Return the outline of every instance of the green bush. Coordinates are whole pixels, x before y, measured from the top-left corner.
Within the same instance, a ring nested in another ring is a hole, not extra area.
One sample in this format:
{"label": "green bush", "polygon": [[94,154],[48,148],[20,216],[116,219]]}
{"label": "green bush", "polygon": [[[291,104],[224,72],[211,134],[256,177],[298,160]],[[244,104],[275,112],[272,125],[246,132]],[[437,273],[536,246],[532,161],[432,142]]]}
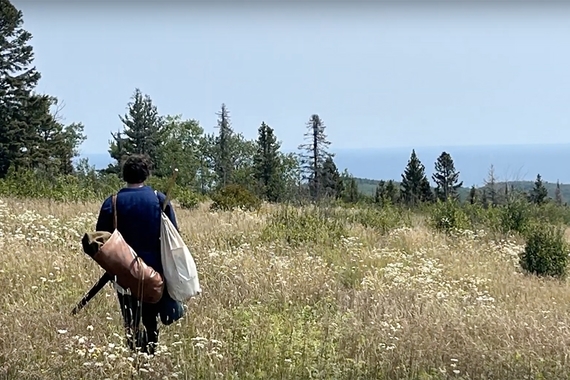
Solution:
{"label": "green bush", "polygon": [[403,210],[390,205],[386,205],[381,208],[365,207],[367,208],[359,208],[355,210],[344,210],[337,212],[336,217],[345,219],[348,223],[358,223],[367,228],[371,228],[377,231],[381,234],[386,234],[391,230],[398,227],[411,226],[410,216]]}
{"label": "green bush", "polygon": [[569,256],[569,248],[564,236],[564,229],[554,225],[546,223],[535,223],[529,231],[527,235],[527,240],[524,251],[520,254],[520,264],[523,270],[529,273],[541,276],[548,276],[560,278],[565,278],[567,274],[567,268]]}
{"label": "green bush", "polygon": [[438,200],[432,208],[429,218],[429,223],[431,227],[438,231],[449,233],[456,230],[462,230],[469,227],[469,218],[457,201],[453,200],[442,201]]}
{"label": "green bush", "polygon": [[297,245],[305,243],[311,243],[329,245],[333,245],[348,235],[343,219],[335,217],[334,212],[319,208],[304,208],[300,210],[292,207],[282,206],[276,212],[272,214],[261,234],[262,239],[268,241],[282,240],[291,245]]}
{"label": "green bush", "polygon": [[500,229],[502,233],[516,232],[522,234],[526,232],[533,215],[532,206],[527,200],[520,196],[510,198],[505,205],[499,208]]}
{"label": "green bush", "polygon": [[248,190],[242,186],[235,184],[231,184],[224,187],[219,191],[213,194],[211,198],[213,202],[211,206],[211,210],[218,210],[229,211],[238,208],[251,211],[260,209],[261,204],[261,200]]}
{"label": "green bush", "polygon": [[206,197],[203,196],[187,188],[184,188],[177,191],[175,195],[175,199],[177,200],[180,205],[181,209],[195,209],[201,202],[206,200]]}

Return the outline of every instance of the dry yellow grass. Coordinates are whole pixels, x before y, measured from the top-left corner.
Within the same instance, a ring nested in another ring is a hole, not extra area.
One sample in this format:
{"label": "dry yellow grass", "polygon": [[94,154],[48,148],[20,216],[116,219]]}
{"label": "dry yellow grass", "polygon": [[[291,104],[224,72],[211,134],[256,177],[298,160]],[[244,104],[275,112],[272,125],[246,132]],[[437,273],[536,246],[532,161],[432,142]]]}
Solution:
{"label": "dry yellow grass", "polygon": [[0,298],[0,377],[19,379],[121,379],[128,378],[273,379],[280,378],[439,379],[484,379],[567,378],[570,371],[568,360],[570,337],[570,290],[566,284],[523,275],[518,271],[517,254],[524,247],[513,241],[496,242],[469,232],[450,238],[434,233],[422,225],[394,230],[384,236],[354,224],[348,236],[336,242],[292,246],[280,241],[266,241],[261,233],[271,208],[256,212],[209,213],[205,207],[192,211],[177,210],[181,230],[197,261],[204,294],[188,303],[187,315],[180,322],[161,329],[161,347],[155,358],[132,354],[124,347],[121,320],[114,292],[109,285],[75,317],[69,311],[103,272],[79,247],[82,233],[93,230],[99,204],[59,205],[42,201],[0,200],[0,281],[4,290]]}

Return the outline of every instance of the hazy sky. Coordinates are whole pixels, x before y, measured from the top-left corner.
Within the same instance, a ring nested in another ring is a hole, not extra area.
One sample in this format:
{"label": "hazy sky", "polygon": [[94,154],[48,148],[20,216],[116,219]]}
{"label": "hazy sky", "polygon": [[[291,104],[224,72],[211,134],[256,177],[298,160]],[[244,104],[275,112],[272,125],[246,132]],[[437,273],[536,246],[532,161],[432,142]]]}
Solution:
{"label": "hazy sky", "polygon": [[136,86],[151,96],[161,114],[181,114],[186,118],[196,118],[207,131],[213,131],[222,101],[227,104],[234,129],[253,139],[262,120],[274,127],[286,150],[294,149],[302,142],[305,124],[314,112],[324,119],[332,149],[440,145],[504,144],[570,142],[570,13],[570,6],[484,6],[452,7],[441,2],[422,7],[413,2],[404,7],[328,1],[305,3],[287,1],[281,6],[218,2],[210,6],[194,2],[177,2],[125,1],[118,3],[66,2],[18,0],[13,3],[24,12],[24,27],[34,35],[35,63],[43,75],[38,89],[61,98],[66,123],[83,121],[89,139],[82,147],[83,153],[107,152],[110,132],[122,127],[118,115],[124,113]]}

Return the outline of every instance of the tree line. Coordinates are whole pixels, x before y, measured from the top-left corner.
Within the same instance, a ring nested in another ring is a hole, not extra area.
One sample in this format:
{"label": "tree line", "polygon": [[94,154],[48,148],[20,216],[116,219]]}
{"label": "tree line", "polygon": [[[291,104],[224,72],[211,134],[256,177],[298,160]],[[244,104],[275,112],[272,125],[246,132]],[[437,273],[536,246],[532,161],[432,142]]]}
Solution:
{"label": "tree line", "polygon": [[[22,12],[15,8],[9,0],[0,0],[0,72],[0,180],[12,172],[31,171],[37,176],[50,179],[59,176],[87,176],[95,181],[119,175],[122,160],[130,154],[145,154],[151,163],[153,176],[159,178],[169,177],[174,167],[179,169],[178,185],[200,194],[211,194],[229,186],[239,186],[269,202],[279,202],[297,200],[339,200],[355,204],[365,198],[359,191],[356,180],[346,169],[341,173],[336,165],[327,135],[325,121],[317,114],[310,115],[305,126],[304,143],[298,146],[298,153],[283,153],[276,130],[262,120],[259,125],[257,139],[249,140],[233,129],[228,108],[224,103],[217,114],[217,132],[207,133],[196,119],[184,119],[179,115],[160,115],[150,96],[136,88],[127,106],[127,113],[118,117],[123,127],[112,134],[108,152],[114,162],[105,169],[96,171],[85,158],[75,165],[79,147],[87,138],[81,121],[65,125],[61,120],[61,108],[57,97],[35,92],[36,85],[42,76],[33,64],[34,54],[30,42],[33,35],[24,29]],[[450,154],[443,151],[435,163],[435,173],[431,178],[436,186],[431,185],[421,161],[413,150],[399,184],[392,180],[379,182],[374,198],[368,200],[380,204],[397,203],[413,207],[438,200],[458,199],[458,189],[463,185]],[[469,202],[497,206],[511,189],[505,187],[503,195],[496,187],[494,177],[490,174],[490,179],[483,189],[470,189]],[[539,174],[534,188],[527,196],[530,201],[540,203],[546,200],[546,192]],[[558,191],[557,203],[563,202]]]}

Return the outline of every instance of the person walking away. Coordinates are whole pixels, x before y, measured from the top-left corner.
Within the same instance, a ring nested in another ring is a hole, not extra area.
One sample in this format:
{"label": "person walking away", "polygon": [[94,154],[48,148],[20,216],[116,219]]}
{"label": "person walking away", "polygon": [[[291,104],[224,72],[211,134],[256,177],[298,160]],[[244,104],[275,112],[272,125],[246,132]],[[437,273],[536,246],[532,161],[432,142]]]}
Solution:
{"label": "person walking away", "polygon": [[[125,240],[143,260],[148,265],[153,268],[164,277],[161,259],[160,232],[161,218],[161,207],[166,199],[166,195],[160,192],[155,193],[154,189],[145,183],[150,174],[149,165],[146,157],[141,155],[131,155],[125,161],[122,167],[122,176],[127,185],[117,192],[116,200],[117,220],[117,228]],[[181,318],[184,311],[182,303],[174,300],[168,295],[166,282],[164,292],[160,301],[156,305],[142,302],[116,288],[118,299],[130,348],[134,350],[138,349],[152,355],[158,342],[159,333],[158,320],[159,316],[163,325],[168,325]],[[96,231],[104,231],[113,232],[113,219],[112,196],[108,196],[101,206],[96,226]],[[165,213],[178,231],[179,230],[172,204],[168,201]],[[144,329],[140,329],[141,319]]]}

